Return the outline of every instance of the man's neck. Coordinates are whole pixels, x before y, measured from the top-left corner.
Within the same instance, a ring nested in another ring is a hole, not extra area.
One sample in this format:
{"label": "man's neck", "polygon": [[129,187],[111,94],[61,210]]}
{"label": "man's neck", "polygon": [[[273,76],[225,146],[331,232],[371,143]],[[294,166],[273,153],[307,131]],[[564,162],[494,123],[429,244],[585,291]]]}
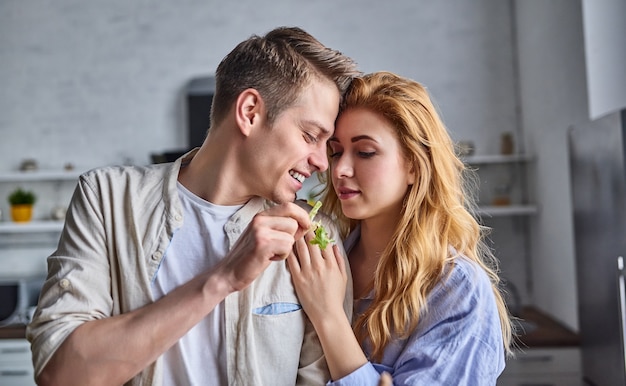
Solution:
{"label": "man's neck", "polygon": [[216,129],[211,138],[207,138],[196,154],[185,167],[181,168],[178,178],[179,182],[189,190],[205,200],[217,205],[238,205],[246,203],[253,196],[242,194],[241,186],[236,180],[242,175],[238,169],[239,164],[236,155],[236,147],[231,142],[222,140]]}

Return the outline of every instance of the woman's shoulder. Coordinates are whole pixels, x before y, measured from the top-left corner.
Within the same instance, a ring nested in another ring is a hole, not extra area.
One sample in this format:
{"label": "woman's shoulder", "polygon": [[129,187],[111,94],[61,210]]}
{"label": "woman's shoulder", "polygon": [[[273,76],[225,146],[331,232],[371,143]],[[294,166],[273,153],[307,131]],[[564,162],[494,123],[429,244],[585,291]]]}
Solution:
{"label": "woman's shoulder", "polygon": [[[472,284],[476,285],[481,284],[490,284],[489,277],[481,265],[474,261],[463,255],[460,255],[449,263],[446,269],[453,282],[465,282],[468,284]],[[444,282],[445,280],[445,274],[444,276]]]}
{"label": "woman's shoulder", "polygon": [[479,299],[485,297],[489,298],[493,296],[493,290],[489,277],[483,268],[476,262],[464,256],[460,255],[447,265],[440,281],[433,289],[429,297],[429,308],[435,304],[435,307],[447,306],[444,308],[462,306],[464,304],[468,306]]}

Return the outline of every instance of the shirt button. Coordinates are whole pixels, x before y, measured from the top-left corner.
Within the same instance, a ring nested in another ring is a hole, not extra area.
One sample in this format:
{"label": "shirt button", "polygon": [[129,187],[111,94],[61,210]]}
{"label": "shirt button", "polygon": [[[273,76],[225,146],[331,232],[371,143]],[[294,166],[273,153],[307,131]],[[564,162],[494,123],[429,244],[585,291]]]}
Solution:
{"label": "shirt button", "polygon": [[175,220],[179,222],[182,220],[182,216],[180,214],[176,214],[174,217]]}
{"label": "shirt button", "polygon": [[61,279],[59,283],[59,286],[64,289],[68,288],[70,284],[70,281],[67,279]]}
{"label": "shirt button", "polygon": [[162,253],[160,251],[156,251],[152,256],[153,261],[154,260],[158,260],[162,257]]}

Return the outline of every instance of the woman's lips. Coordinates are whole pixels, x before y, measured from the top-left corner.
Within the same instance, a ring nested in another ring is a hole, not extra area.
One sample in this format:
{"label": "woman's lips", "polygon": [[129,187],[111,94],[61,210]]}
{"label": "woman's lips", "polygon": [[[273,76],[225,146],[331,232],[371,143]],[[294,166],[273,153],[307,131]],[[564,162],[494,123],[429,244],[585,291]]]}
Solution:
{"label": "woman's lips", "polygon": [[346,200],[356,196],[360,194],[361,193],[357,190],[350,189],[344,188],[340,188],[337,192],[338,198],[341,200]]}

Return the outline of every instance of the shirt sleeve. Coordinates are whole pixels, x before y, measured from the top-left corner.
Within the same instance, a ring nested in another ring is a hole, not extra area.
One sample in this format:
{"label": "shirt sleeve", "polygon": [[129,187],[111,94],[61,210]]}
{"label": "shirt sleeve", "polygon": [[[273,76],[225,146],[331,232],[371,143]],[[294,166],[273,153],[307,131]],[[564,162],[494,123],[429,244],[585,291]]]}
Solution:
{"label": "shirt sleeve", "polygon": [[31,342],[35,374],[38,375],[64,340],[79,326],[84,322],[110,315],[112,306],[110,291],[111,283],[101,216],[98,211],[97,197],[82,176],[75,190],[67,215],[65,226],[61,236],[57,250],[47,259],[48,267],[48,276],[42,288],[37,310],[32,321],[27,328],[27,339]]}
{"label": "shirt sleeve", "polygon": [[381,372],[386,371],[391,374],[395,385],[433,385],[488,386],[495,385],[497,378],[503,370],[505,357],[500,324],[495,298],[487,275],[475,265],[464,259],[459,259],[449,276],[432,291],[428,299],[428,309],[422,317],[415,331],[405,340],[395,340],[386,347],[382,364],[368,363],[347,376],[329,384],[335,386],[369,385],[376,386]]}
{"label": "shirt sleeve", "polygon": [[353,372],[342,378],[336,381],[327,383],[327,386],[350,386],[354,385],[365,386],[377,386],[379,382],[380,374],[371,362],[368,362]]}

